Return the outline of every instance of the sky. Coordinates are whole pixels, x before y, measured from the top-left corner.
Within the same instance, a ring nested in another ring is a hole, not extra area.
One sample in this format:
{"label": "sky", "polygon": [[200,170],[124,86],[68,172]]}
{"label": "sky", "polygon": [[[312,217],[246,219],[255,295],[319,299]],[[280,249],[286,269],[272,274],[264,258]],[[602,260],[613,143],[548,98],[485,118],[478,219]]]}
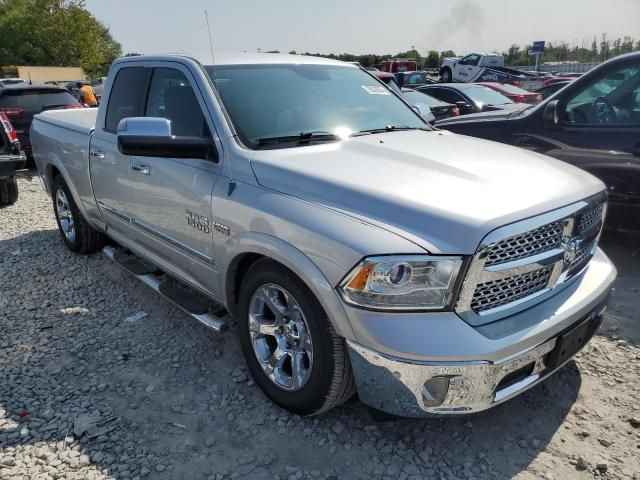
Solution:
{"label": "sky", "polygon": [[523,46],[537,40],[583,44],[590,47],[594,35],[604,33],[613,38],[627,35],[640,40],[640,0],[387,0],[323,0],[317,1],[281,0],[123,0],[86,0],[86,6],[97,18],[110,27],[112,34],[123,45],[123,51],[147,54],[184,53],[206,62],[210,59],[209,42],[203,10],[208,10],[215,51],[265,51],[269,50],[329,53],[396,53],[408,50],[414,45],[423,55],[426,51],[451,49],[460,54],[475,51],[506,50],[513,42]]}

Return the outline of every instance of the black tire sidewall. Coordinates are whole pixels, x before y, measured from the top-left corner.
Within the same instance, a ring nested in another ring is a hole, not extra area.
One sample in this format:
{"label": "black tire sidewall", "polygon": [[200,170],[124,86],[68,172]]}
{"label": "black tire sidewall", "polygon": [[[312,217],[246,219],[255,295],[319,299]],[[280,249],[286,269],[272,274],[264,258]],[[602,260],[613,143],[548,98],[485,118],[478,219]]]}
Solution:
{"label": "black tire sidewall", "polygon": [[[64,242],[69,249],[75,252],[79,252],[81,248],[81,231],[79,223],[82,219],[81,215],[69,190],[64,180],[61,176],[58,176],[54,179],[52,196],[54,212],[59,231]],[[56,195],[58,190],[62,190],[65,194],[70,206],[72,212],[74,223],[75,233],[75,237],[74,241],[70,241],[63,232],[58,215],[56,200]]]}
{"label": "black tire sidewall", "polygon": [[[442,73],[441,78],[442,83],[447,83],[451,82],[452,76],[451,70],[447,68],[445,68]],[[445,80],[444,78],[443,78],[445,74],[447,74],[449,78]]]}
{"label": "black tire sidewall", "polygon": [[[278,405],[290,411],[303,415],[313,414],[322,408],[330,389],[335,367],[332,336],[328,327],[328,320],[324,311],[311,291],[292,272],[273,262],[258,262],[247,274],[246,279],[240,289],[237,316],[238,331],[241,345],[248,366],[256,382],[267,395]],[[261,286],[270,283],[279,285],[293,295],[303,311],[309,327],[313,344],[313,362],[310,377],[303,388],[293,392],[282,390],[273,383],[263,371],[255,355],[249,333],[248,321],[249,305],[254,292]]]}

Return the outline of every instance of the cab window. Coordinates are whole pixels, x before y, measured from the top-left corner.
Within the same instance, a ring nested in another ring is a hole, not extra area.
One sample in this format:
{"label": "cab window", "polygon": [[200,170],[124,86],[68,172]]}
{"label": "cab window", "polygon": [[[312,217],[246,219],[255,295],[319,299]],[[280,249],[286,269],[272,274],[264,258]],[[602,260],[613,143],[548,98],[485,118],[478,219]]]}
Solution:
{"label": "cab window", "polygon": [[155,68],[152,76],[144,115],[148,117],[157,117],[170,119],[173,135],[181,136],[211,137],[210,133],[203,113],[194,91],[188,79],[181,71],[171,68]]}
{"label": "cab window", "polygon": [[611,70],[595,79],[568,99],[563,117],[566,124],[577,125],[629,125],[640,126],[640,65],[623,66],[615,70]]}
{"label": "cab window", "polygon": [[480,56],[478,55],[473,54],[467,56],[463,58],[460,62],[462,65],[468,65],[475,66],[477,65],[480,58]]}
{"label": "cab window", "polygon": [[134,117],[139,115],[141,101],[143,94],[147,73],[147,69],[143,67],[128,67],[120,69],[117,74],[110,92],[106,115],[105,130],[111,132],[115,132],[121,120],[128,117]]}

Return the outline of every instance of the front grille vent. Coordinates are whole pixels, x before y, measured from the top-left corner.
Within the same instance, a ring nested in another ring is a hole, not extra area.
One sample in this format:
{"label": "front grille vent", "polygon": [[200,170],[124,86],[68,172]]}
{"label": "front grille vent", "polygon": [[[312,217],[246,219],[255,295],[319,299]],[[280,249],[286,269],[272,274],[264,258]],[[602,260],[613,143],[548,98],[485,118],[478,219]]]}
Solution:
{"label": "front grille vent", "polygon": [[471,305],[472,310],[479,312],[499,307],[521,299],[539,292],[547,287],[554,266],[549,266],[534,271],[501,279],[479,284],[475,291]]}
{"label": "front grille vent", "polygon": [[559,247],[562,241],[563,227],[563,221],[559,220],[542,226],[535,229],[500,241],[491,246],[487,254],[486,266],[496,265],[535,255]]}

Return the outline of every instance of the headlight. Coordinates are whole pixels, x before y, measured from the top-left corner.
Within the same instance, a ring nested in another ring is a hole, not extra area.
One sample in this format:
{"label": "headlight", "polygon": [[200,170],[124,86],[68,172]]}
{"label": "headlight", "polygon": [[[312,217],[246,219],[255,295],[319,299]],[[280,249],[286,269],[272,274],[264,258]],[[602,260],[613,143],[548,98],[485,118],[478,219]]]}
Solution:
{"label": "headlight", "polygon": [[338,288],[346,301],[354,305],[367,308],[397,310],[443,310],[451,306],[458,273],[462,264],[462,258],[453,256],[410,255],[412,256],[382,256],[366,258],[350,272]]}

